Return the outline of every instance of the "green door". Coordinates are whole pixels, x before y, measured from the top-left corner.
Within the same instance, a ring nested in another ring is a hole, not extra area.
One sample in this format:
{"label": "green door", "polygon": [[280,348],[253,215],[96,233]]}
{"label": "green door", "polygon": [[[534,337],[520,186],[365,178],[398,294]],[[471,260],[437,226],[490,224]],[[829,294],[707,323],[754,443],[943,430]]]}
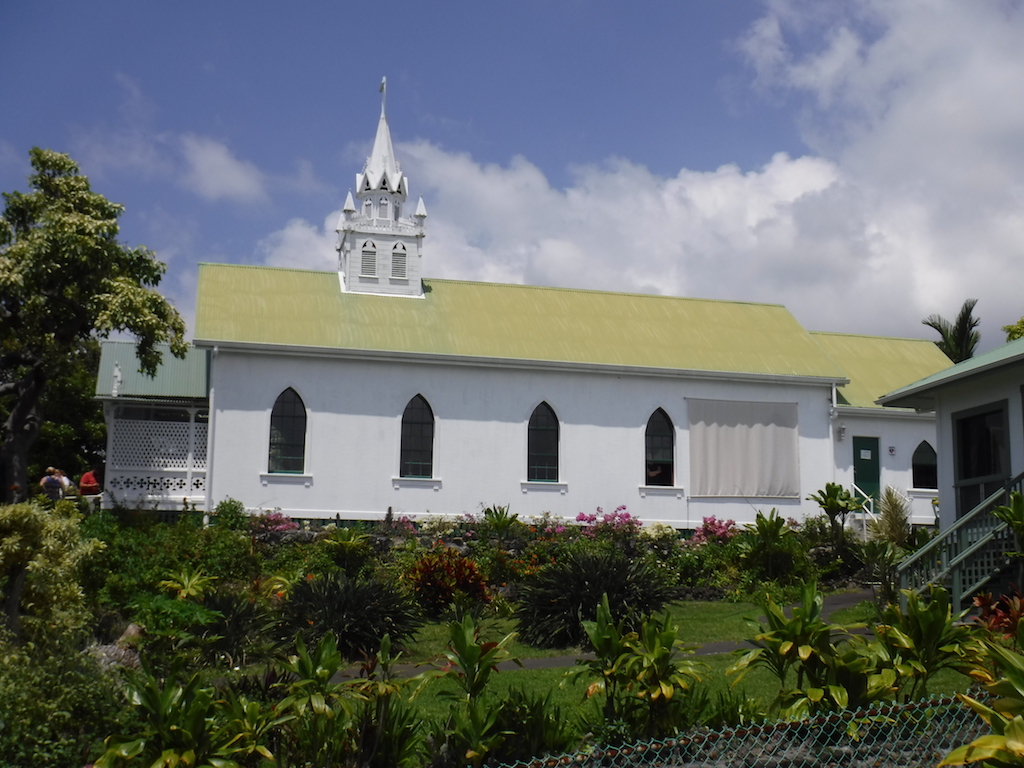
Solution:
{"label": "green door", "polygon": [[880,492],[880,472],[879,439],[875,437],[862,437],[854,436],[852,440],[854,457],[853,461],[854,473],[854,482],[859,489],[869,496],[877,500]]}

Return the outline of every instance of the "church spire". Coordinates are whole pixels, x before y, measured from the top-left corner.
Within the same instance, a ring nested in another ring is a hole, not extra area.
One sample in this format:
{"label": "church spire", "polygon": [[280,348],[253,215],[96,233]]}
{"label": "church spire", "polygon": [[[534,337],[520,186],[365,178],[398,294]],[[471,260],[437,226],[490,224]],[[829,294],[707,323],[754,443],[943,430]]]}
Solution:
{"label": "church spire", "polygon": [[356,174],[355,201],[351,192],[346,199],[338,225],[340,261],[344,289],[348,291],[381,293],[395,295],[422,296],[419,269],[426,212],[421,199],[411,218],[405,208],[408,191],[407,181],[395,156],[386,113],[386,77],[380,82],[381,110],[372,150],[361,173]]}

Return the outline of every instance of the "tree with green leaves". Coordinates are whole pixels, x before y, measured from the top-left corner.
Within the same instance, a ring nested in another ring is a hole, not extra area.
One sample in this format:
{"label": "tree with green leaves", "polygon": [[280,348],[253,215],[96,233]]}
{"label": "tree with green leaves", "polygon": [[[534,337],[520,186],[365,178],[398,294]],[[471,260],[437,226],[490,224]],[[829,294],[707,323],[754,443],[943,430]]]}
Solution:
{"label": "tree with green leaves", "polygon": [[1024,337],[1024,317],[1022,317],[1015,324],[1003,326],[1002,329],[1006,334],[1006,341],[1009,342]]}
{"label": "tree with green leaves", "polygon": [[977,328],[981,321],[973,315],[974,308],[977,303],[978,299],[966,299],[956,319],[953,323],[936,314],[931,315],[921,322],[935,330],[940,334],[941,339],[935,342],[939,349],[944,353],[956,364],[972,357],[980,340],[980,333]]}
{"label": "tree with green leaves", "polygon": [[7,417],[0,429],[0,462],[2,466],[4,501],[19,501],[31,495],[27,472],[28,455],[43,426],[42,398],[47,387],[87,345],[114,332],[127,332],[136,338],[140,369],[153,376],[162,357],[158,345],[169,342],[172,353],[183,358],[187,349],[184,323],[175,309],[156,289],[167,267],[148,248],[129,248],[118,242],[118,219],[124,208],[92,191],[88,179],[79,172],[78,165],[66,154],[34,148],[29,152],[33,172],[29,178],[30,193],[4,193],[5,208],[0,223],[0,399]]}

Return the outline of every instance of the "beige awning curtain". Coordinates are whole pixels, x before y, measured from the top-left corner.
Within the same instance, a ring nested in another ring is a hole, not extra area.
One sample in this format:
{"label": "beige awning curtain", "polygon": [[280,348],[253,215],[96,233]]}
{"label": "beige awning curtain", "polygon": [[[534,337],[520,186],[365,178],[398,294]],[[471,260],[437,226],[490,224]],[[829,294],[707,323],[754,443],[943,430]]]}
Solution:
{"label": "beige awning curtain", "polygon": [[691,496],[783,498],[800,498],[797,403],[750,402],[695,399],[687,399],[689,420]]}

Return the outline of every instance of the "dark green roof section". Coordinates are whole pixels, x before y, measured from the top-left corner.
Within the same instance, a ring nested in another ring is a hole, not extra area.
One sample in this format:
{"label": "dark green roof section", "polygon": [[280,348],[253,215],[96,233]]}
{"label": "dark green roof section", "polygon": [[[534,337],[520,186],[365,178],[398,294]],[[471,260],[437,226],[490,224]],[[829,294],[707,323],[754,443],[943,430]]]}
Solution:
{"label": "dark green roof section", "polygon": [[134,341],[102,341],[100,363],[96,387],[96,396],[102,398],[124,397],[165,398],[198,400],[208,398],[208,351],[191,347],[183,360],[172,355],[168,345],[157,345],[162,354],[162,361],[153,378],[140,371]]}
{"label": "dark green roof section", "polygon": [[785,308],[777,305],[444,280],[424,280],[424,297],[414,298],[342,292],[338,273],[264,267],[200,264],[194,339],[197,343],[284,346],[358,352],[422,354],[507,361],[528,361],[669,370],[844,379],[844,373]]}
{"label": "dark green roof section", "polygon": [[979,355],[890,392],[879,399],[882,404],[917,408],[932,407],[935,389],[993,371],[1008,365],[1024,362],[1024,338],[1009,342],[1002,346]]}
{"label": "dark green roof section", "polygon": [[837,395],[840,404],[858,407],[879,407],[875,401],[893,389],[951,367],[952,363],[932,341],[923,340],[822,332],[811,332],[812,336],[824,350],[845,372],[850,381],[839,388]]}

